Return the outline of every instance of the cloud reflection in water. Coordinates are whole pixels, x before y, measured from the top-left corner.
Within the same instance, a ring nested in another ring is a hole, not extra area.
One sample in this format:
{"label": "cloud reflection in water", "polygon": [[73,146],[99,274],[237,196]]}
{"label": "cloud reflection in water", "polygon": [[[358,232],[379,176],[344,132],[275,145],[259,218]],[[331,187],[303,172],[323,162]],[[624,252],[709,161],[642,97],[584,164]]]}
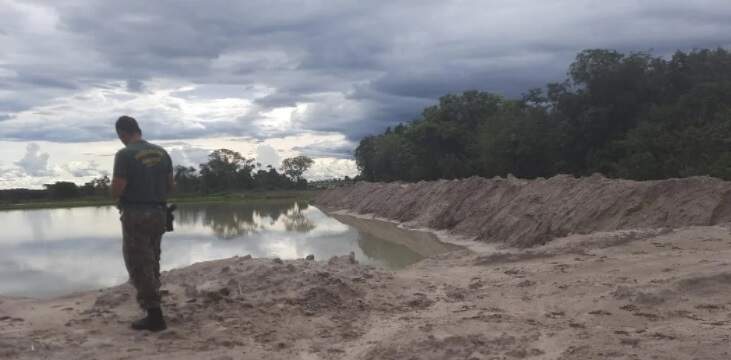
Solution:
{"label": "cloud reflection in water", "polygon": [[[182,204],[176,215],[176,230],[163,238],[161,268],[165,270],[186,266],[197,262],[250,254],[255,257],[279,257],[285,259],[302,258],[313,253],[318,260],[354,252],[360,262],[390,268],[399,268],[419,261],[423,257],[405,246],[390,242],[360,231],[333,218],[307,203],[281,200],[270,200],[238,203]],[[0,294],[7,295],[46,297],[119,284],[127,280],[127,276],[121,254],[121,234],[118,211],[112,207],[89,207],[87,208],[29,210],[0,212],[0,223],[5,224],[7,229],[0,237]]]}

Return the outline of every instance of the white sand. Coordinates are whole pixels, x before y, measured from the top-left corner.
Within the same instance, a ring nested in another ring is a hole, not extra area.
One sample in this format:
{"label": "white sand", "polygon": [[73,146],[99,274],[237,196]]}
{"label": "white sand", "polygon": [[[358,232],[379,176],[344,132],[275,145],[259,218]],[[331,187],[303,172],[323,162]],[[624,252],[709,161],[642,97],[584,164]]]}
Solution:
{"label": "white sand", "polygon": [[[530,249],[504,248],[498,251],[460,250],[430,258],[402,271],[389,273],[353,263],[347,256],[318,262],[304,260],[277,262],[265,259],[235,258],[198,264],[164,273],[164,304],[170,329],[158,334],[129,330],[129,322],[140,316],[128,285],[49,300],[0,298],[0,358],[29,359],[461,359],[729,359],[731,331],[731,231],[721,220],[725,215],[722,205],[696,205],[682,194],[674,194],[692,215],[678,216],[679,210],[665,209],[667,215],[653,216],[642,207],[631,210],[637,214],[648,214],[641,230],[631,230],[631,222],[604,222],[588,235],[570,235]],[[669,219],[701,219],[707,206],[716,225],[669,226]],[[711,181],[709,193],[726,187],[727,183]],[[701,197],[711,197],[698,185]],[[645,194],[644,204],[653,204]],[[671,196],[656,193],[656,198]],[[626,218],[613,213],[615,219]]]}

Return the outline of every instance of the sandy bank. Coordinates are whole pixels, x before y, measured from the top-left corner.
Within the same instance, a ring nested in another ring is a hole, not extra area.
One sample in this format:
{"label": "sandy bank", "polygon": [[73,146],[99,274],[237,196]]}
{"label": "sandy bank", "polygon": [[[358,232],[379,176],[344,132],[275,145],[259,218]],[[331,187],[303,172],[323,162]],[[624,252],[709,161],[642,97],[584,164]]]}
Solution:
{"label": "sandy bank", "polygon": [[412,184],[388,183],[359,183],[354,186],[327,191],[318,196],[317,205],[332,211],[344,209],[352,212],[373,215],[413,226],[449,231],[454,234],[483,241],[522,247],[530,247],[572,234],[587,234],[599,231],[652,228],[674,228],[697,225],[715,225],[731,221],[731,183],[711,178],[701,177],[642,182],[609,179],[598,176],[583,178],[557,176],[552,178],[536,180],[471,178],[462,180],[423,182]]}
{"label": "sandy bank", "polygon": [[727,227],[694,227],[675,231],[620,233],[573,237],[571,251],[561,252],[563,239],[548,248],[509,251],[487,255],[458,251],[428,259],[407,270],[390,273],[354,264],[346,257],[320,262],[236,258],[199,264],[164,273],[165,301],[170,329],[159,334],[137,333],[128,328],[128,322],[138,316],[128,285],[46,301],[1,299],[0,309],[0,358],[25,359],[380,359],[650,359],[728,359],[731,322],[731,238]]}
{"label": "sandy bank", "polygon": [[[159,334],[133,332],[127,324],[139,315],[127,285],[45,301],[0,298],[0,358],[37,359],[386,359],[718,359],[731,359],[731,229],[721,221],[727,215],[719,200],[711,201],[713,190],[722,199],[726,183],[705,179],[690,180],[708,183],[710,191],[697,184],[698,201],[671,185],[687,214],[661,206],[671,195],[660,194],[642,203],[668,215],[654,216],[643,206],[632,211],[645,217],[638,229],[616,219],[626,218],[623,206],[601,203],[601,231],[565,236],[528,249],[509,248],[488,252],[460,250],[436,255],[400,272],[388,272],[357,264],[347,256],[319,261],[280,261],[240,257],[198,264],[164,273],[164,304],[171,328]],[[664,217],[686,221],[677,227]],[[419,241],[418,236],[404,240],[403,245]],[[598,187],[616,187],[601,180]],[[431,205],[426,201],[421,207],[428,213]],[[542,199],[535,209],[547,207]],[[654,188],[640,182],[640,187]]]}

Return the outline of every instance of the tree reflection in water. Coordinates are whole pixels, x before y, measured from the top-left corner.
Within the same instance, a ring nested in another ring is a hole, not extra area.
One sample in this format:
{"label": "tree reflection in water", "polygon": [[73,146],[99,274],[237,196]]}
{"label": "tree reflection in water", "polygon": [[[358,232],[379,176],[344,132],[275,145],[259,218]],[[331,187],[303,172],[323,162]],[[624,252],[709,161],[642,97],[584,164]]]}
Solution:
{"label": "tree reflection in water", "polygon": [[176,221],[180,224],[201,224],[211,229],[217,238],[228,240],[237,238],[254,233],[281,222],[287,231],[308,232],[314,229],[317,225],[302,212],[310,206],[305,202],[273,200],[271,201],[260,201],[236,203],[217,203],[186,205],[181,205],[176,216]]}
{"label": "tree reflection in water", "polygon": [[302,212],[310,206],[305,202],[296,202],[293,207],[289,209],[282,220],[286,230],[292,232],[292,231],[297,232],[306,233],[312,231],[316,227],[315,223],[305,216],[306,215]]}

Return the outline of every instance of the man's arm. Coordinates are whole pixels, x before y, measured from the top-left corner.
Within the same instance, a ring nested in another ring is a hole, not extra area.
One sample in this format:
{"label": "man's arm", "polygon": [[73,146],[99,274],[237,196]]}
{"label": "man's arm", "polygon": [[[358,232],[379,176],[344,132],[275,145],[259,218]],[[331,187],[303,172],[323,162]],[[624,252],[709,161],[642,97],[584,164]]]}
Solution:
{"label": "man's arm", "polygon": [[164,152],[167,163],[168,183],[168,189],[167,187],[168,193],[165,195],[169,195],[171,194],[175,191],[176,187],[174,173],[174,169],[171,158],[167,152]]}
{"label": "man's arm", "polygon": [[113,200],[119,200],[123,193],[127,185],[127,169],[128,165],[125,157],[121,151],[115,155],[111,188],[112,196]]}
{"label": "man's arm", "polygon": [[113,177],[111,186],[112,196],[113,200],[117,200],[120,198],[124,191],[127,185],[127,181],[125,178],[119,177]]}

